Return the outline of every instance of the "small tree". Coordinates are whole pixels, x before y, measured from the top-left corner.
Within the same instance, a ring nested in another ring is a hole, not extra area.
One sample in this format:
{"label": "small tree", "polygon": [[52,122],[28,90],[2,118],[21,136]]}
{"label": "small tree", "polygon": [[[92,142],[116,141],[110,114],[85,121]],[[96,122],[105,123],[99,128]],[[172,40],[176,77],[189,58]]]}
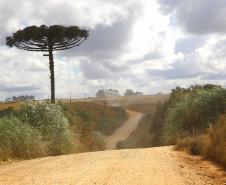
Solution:
{"label": "small tree", "polygon": [[133,90],[129,89],[127,89],[124,94],[124,96],[130,96],[134,95],[134,94]]}
{"label": "small tree", "polygon": [[51,84],[51,102],[55,104],[55,85],[54,68],[53,51],[58,51],[63,50],[70,49],[76,46],[78,46],[87,39],[88,35],[88,31],[80,28],[76,26],[64,27],[66,26],[57,25],[49,26],[43,25],[39,27],[35,26],[26,27],[22,30],[19,30],[11,36],[6,38],[6,44],[10,47],[14,46],[20,49],[27,50],[25,51],[47,52],[48,54],[43,55],[49,57],[49,64]]}
{"label": "small tree", "polygon": [[105,96],[109,97],[110,96],[120,96],[120,94],[118,90],[110,89],[105,89],[103,90],[98,90],[96,94],[96,97],[99,98],[104,98]]}

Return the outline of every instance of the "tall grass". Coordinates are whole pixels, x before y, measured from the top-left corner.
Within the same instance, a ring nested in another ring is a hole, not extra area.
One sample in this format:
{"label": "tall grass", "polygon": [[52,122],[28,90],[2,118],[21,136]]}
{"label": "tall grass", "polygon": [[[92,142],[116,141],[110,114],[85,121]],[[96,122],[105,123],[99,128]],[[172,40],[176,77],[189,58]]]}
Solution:
{"label": "tall grass", "polygon": [[175,149],[180,150],[184,150],[193,155],[201,155],[205,156],[207,153],[210,142],[210,140],[209,135],[202,135],[195,138],[187,137],[178,140],[176,145]]}
{"label": "tall grass", "polygon": [[211,130],[210,137],[211,140],[206,156],[209,158],[217,162],[222,164],[226,169],[226,115],[222,115],[217,122],[217,123],[212,131]]}
{"label": "tall grass", "polygon": [[74,136],[72,131],[69,127],[69,123],[67,119],[63,114],[61,107],[58,105],[42,103],[33,104],[29,103],[25,103],[20,109],[10,113],[10,115],[5,115],[0,118],[0,159],[5,160],[10,157],[17,157],[26,159],[50,155],[58,155],[72,153],[75,147],[75,141]]}
{"label": "tall grass", "polygon": [[59,155],[63,154],[72,153],[74,150],[74,142],[73,133],[71,129],[69,128],[69,124],[68,119],[64,116],[63,111],[60,105],[53,104],[39,103],[38,104],[25,103],[22,107],[17,113],[17,117],[24,123],[26,123],[35,128],[40,132],[43,141],[46,142],[48,150],[47,153],[50,155]]}
{"label": "tall grass", "polygon": [[207,158],[215,161],[220,164],[222,164],[225,168],[226,166],[226,115],[222,115],[218,120],[216,124],[216,125],[213,126],[213,129],[210,129],[207,134],[199,136],[195,138],[188,137],[184,138],[178,140],[176,147],[177,150],[184,150],[188,152],[193,155],[201,155]]}
{"label": "tall grass", "polygon": [[12,117],[8,117],[10,118],[4,118],[0,119],[0,160],[6,160],[10,157],[18,157],[26,159],[44,156],[46,155],[46,143],[42,141],[42,136],[38,130],[33,128],[29,125],[25,123],[22,123],[19,119]]}

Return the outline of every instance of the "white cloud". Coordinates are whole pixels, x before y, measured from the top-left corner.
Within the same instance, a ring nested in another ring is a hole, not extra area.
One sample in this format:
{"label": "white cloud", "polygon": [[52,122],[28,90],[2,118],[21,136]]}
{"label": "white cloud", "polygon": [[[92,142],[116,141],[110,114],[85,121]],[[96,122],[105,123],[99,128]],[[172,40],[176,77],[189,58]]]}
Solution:
{"label": "white cloud", "polygon": [[158,0],[161,5],[162,5],[161,9],[165,14],[169,14],[169,13],[173,14],[176,18],[176,20],[180,26],[181,26],[187,31],[191,33],[201,34],[216,33],[224,33],[226,30],[226,1],[224,0],[170,0]]}
{"label": "white cloud", "polygon": [[225,48],[226,38],[221,34],[226,30],[225,11],[226,3],[222,0],[191,0],[187,1],[183,0],[127,0],[123,1],[119,0],[48,0],[44,2],[40,0],[22,0],[12,1],[0,0],[0,27],[1,31],[0,42],[0,71],[1,75],[0,82],[0,99],[16,94],[27,93],[34,94],[40,98],[46,98],[50,92],[48,58],[39,53],[26,52],[15,48],[6,48],[5,43],[5,37],[20,29],[30,25],[53,24],[76,25],[84,27],[90,30],[90,36],[87,41],[80,46],[70,50],[55,53],[56,97],[68,97],[71,90],[73,97],[83,97],[84,92],[93,95],[99,88],[112,88],[119,89],[122,94],[125,89],[130,88],[147,93],[155,93],[159,91],[167,92],[172,88],[178,85],[187,86],[193,83],[204,83],[213,82],[226,85],[226,77]]}

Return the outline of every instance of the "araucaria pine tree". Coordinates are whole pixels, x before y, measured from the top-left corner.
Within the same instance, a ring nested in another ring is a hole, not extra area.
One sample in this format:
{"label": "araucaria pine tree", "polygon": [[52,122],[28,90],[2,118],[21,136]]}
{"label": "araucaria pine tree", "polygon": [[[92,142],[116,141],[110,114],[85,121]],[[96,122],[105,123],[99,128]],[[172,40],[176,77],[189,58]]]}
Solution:
{"label": "araucaria pine tree", "polygon": [[49,56],[49,67],[50,71],[51,89],[51,102],[55,104],[55,85],[54,68],[53,51],[58,51],[63,50],[70,49],[76,46],[78,46],[82,43],[87,39],[89,35],[87,30],[74,26],[64,27],[66,26],[57,25],[49,26],[43,25],[39,27],[35,26],[31,26],[27,27],[22,30],[19,30],[11,36],[6,38],[6,44],[10,47],[14,46],[21,49],[28,51],[45,52],[44,56]]}

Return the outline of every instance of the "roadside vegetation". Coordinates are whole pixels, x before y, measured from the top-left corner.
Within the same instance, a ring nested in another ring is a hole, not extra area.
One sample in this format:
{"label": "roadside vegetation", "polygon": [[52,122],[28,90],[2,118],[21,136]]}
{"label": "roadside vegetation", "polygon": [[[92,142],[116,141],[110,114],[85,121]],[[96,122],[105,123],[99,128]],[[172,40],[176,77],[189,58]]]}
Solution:
{"label": "roadside vegetation", "polygon": [[70,128],[70,124],[64,115],[62,110],[59,105],[40,103],[36,104],[26,103],[22,105],[20,109],[8,109],[8,114],[5,113],[0,119],[0,155],[2,160],[6,160],[11,157],[15,157],[27,159],[32,158],[45,156],[52,155],[58,155],[72,153],[75,151],[76,142],[75,135]]}
{"label": "roadside vegetation", "polygon": [[197,85],[196,86],[192,86],[186,89],[177,87],[178,88],[172,90],[169,100],[164,104],[159,105],[152,120],[150,120],[150,134],[152,138],[150,146],[172,145],[176,144],[176,149],[181,150],[185,150],[194,155],[202,155],[207,158],[211,159],[226,166],[226,120],[225,109],[226,111],[226,90],[220,86],[210,85],[201,86]]}
{"label": "roadside vegetation", "polygon": [[[5,160],[18,158],[19,159],[27,159],[39,157],[50,156],[82,152],[101,150],[105,150],[105,133],[111,132],[105,126],[102,128],[97,127],[97,125],[104,124],[108,124],[112,127],[116,128],[118,126],[115,122],[121,119],[125,119],[126,115],[123,109],[117,108],[105,107],[105,112],[106,116],[113,115],[105,120],[100,120],[100,116],[102,109],[97,105],[92,104],[81,105],[84,103],[75,103],[69,104],[61,103],[55,104],[32,102],[26,102],[24,103],[16,103],[0,104],[0,160]],[[118,120],[114,120],[113,117],[116,117],[119,116]],[[84,106],[90,107],[87,110]]]}
{"label": "roadside vegetation", "polygon": [[199,85],[191,86],[188,88],[182,88],[178,87],[172,90],[171,94],[169,96],[168,101],[164,96],[162,101],[145,103],[141,103],[137,102],[126,106],[133,110],[145,113],[136,130],[124,141],[118,143],[117,147],[121,149],[124,148],[139,148],[160,146],[171,145],[175,145],[175,149],[179,150],[183,150],[193,155],[200,155],[208,159],[213,160],[226,167],[226,89],[215,85],[208,84],[203,86]]}

